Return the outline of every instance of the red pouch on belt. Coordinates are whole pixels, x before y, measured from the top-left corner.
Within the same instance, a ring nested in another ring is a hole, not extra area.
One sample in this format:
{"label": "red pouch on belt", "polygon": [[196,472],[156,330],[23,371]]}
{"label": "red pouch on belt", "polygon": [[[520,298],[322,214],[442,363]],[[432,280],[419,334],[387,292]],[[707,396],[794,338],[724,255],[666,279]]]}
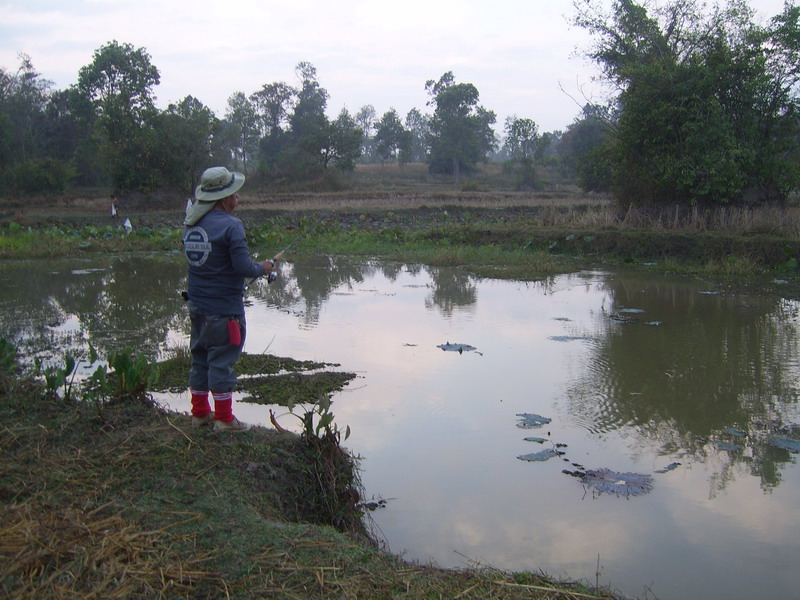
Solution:
{"label": "red pouch on belt", "polygon": [[241,332],[238,321],[232,318],[227,322],[229,338],[229,344],[234,346],[238,346],[242,343],[241,336]]}

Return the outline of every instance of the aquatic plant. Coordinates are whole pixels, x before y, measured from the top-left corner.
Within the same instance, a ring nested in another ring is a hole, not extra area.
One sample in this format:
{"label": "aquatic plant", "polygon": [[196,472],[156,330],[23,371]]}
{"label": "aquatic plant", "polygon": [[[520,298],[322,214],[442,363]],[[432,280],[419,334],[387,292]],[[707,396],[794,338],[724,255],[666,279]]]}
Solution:
{"label": "aquatic plant", "polygon": [[4,373],[8,373],[12,371],[16,365],[17,349],[15,345],[4,338],[0,338],[0,372]]}
{"label": "aquatic plant", "polygon": [[43,366],[42,362],[37,358],[34,363],[34,371],[43,378],[47,392],[51,395],[57,395],[59,391],[63,389],[63,398],[66,400],[71,400],[73,386],[78,364],[74,356],[68,353],[63,358],[63,366]]}

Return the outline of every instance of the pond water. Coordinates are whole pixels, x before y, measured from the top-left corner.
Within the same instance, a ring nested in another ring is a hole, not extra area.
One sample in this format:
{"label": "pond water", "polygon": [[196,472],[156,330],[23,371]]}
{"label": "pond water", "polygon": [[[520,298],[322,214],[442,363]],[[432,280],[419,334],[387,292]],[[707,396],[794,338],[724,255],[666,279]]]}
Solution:
{"label": "pond water", "polygon": [[[702,282],[647,273],[587,271],[531,283],[479,279],[458,270],[399,264],[323,258],[284,266],[281,278],[270,286],[261,281],[249,290],[247,351],[336,363],[359,376],[333,398],[337,424],[353,431],[345,446],[361,458],[362,480],[368,496],[388,502],[370,515],[390,550],[407,558],[444,567],[488,565],[505,570],[531,570],[608,586],[630,596],[681,599],[795,597],[800,586],[798,555],[800,532],[800,456],[780,444],[800,439],[800,304],[775,298],[738,295],[714,289]],[[86,261],[0,263],[0,335],[16,340],[28,358],[86,347],[88,339],[102,352],[128,346],[155,358],[167,347],[186,343],[189,325],[178,293],[185,284],[183,263],[176,257],[120,257]],[[268,406],[237,403],[236,412],[241,419],[267,425]],[[610,469],[605,487],[573,475]],[[188,410],[186,393],[161,398],[176,410]],[[620,486],[631,473],[650,483],[642,489]],[[539,427],[522,428],[523,414],[542,416]],[[548,460],[523,460],[518,457],[550,450]],[[460,353],[438,346],[464,344]]]}

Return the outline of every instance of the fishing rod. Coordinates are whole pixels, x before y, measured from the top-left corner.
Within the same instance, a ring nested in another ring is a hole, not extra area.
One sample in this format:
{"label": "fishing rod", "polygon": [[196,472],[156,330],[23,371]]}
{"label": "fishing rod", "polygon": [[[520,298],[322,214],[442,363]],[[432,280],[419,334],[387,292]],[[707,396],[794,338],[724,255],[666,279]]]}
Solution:
{"label": "fishing rod", "polygon": [[[294,239],[285,247],[276,254],[271,260],[273,264],[273,268],[282,257],[286,251],[290,249],[302,236],[299,236]],[[267,275],[267,282],[271,283],[278,277],[277,271],[273,270]],[[249,282],[245,284],[243,289],[246,290],[261,276],[257,276],[252,278]]]}

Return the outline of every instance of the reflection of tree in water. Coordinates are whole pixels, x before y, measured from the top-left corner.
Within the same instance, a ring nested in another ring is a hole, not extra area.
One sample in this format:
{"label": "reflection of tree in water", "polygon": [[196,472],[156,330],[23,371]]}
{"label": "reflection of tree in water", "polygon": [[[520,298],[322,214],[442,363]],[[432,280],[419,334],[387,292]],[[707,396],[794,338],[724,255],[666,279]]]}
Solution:
{"label": "reflection of tree in water", "polygon": [[[102,355],[128,347],[152,357],[157,354],[170,327],[180,326],[185,319],[183,302],[177,292],[182,286],[185,275],[185,263],[173,258],[118,257],[88,261],[32,262],[7,264],[2,266],[2,278],[11,281],[12,285],[2,286],[0,297],[5,307],[0,313],[1,335],[12,340],[23,340],[22,344],[32,353],[46,351],[51,355],[58,355],[68,351],[78,353],[86,350],[86,341],[90,341]],[[59,327],[63,327],[72,315],[78,322],[79,330],[55,333]]]}
{"label": "reflection of tree in water", "polygon": [[[719,470],[712,485],[721,490],[733,476],[733,466],[742,465],[769,489],[780,482],[779,464],[789,461],[789,452],[768,446],[768,434],[785,429],[788,410],[798,399],[795,368],[799,330],[789,317],[794,308],[780,299],[750,298],[740,296],[703,294],[696,284],[643,277],[612,277],[607,284],[610,302],[597,317],[596,334],[585,375],[568,393],[573,412],[591,424],[590,429],[601,432],[632,425],[644,438],[659,440],[663,454],[685,452],[699,460],[707,460],[712,451],[726,462]],[[717,453],[712,442],[726,442],[742,446],[741,450]],[[732,435],[731,428],[743,430],[747,436]],[[645,313],[625,313],[625,309],[642,309]],[[660,325],[644,325],[657,320]]]}
{"label": "reflection of tree in water", "polygon": [[355,263],[345,259],[322,256],[313,259],[294,264],[292,273],[295,284],[305,302],[305,308],[304,321],[308,324],[313,324],[318,322],[320,312],[323,304],[334,292],[341,293],[353,293],[356,284],[363,283],[366,278],[372,276],[377,270],[373,263]]}
{"label": "reflection of tree in water", "polygon": [[102,292],[95,295],[70,295],[62,304],[65,309],[78,315],[82,323],[97,341],[95,345],[102,352],[127,347],[152,357],[156,356],[170,328],[179,328],[187,319],[188,313],[178,291],[185,286],[186,268],[183,260],[166,259],[160,260],[150,257],[126,257],[113,259],[111,274],[103,280]]}
{"label": "reflection of tree in water", "polygon": [[380,272],[388,281],[395,281],[405,272],[416,276],[426,272],[431,278],[433,291],[426,301],[427,308],[437,307],[447,316],[455,307],[473,305],[477,298],[477,289],[473,276],[453,269],[432,268],[417,264],[405,264],[397,262],[367,261],[356,261],[341,257],[319,256],[282,266],[280,277],[267,288],[264,282],[250,289],[253,296],[263,298],[271,304],[278,306],[290,306],[302,300],[304,304],[303,323],[311,325],[317,323],[322,306],[333,294],[340,293],[348,294],[362,291],[357,287]]}
{"label": "reflection of tree in water", "polygon": [[426,299],[425,303],[427,308],[438,307],[441,313],[446,316],[450,316],[455,308],[473,305],[477,300],[477,286],[474,277],[464,272],[453,269],[435,268],[426,268],[433,282],[433,291]]}

